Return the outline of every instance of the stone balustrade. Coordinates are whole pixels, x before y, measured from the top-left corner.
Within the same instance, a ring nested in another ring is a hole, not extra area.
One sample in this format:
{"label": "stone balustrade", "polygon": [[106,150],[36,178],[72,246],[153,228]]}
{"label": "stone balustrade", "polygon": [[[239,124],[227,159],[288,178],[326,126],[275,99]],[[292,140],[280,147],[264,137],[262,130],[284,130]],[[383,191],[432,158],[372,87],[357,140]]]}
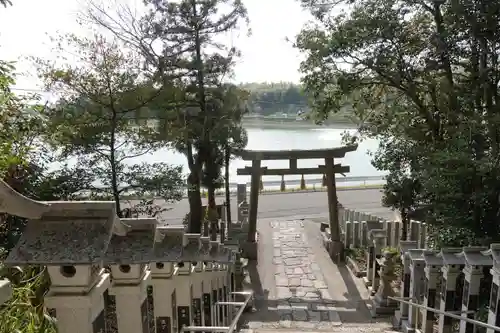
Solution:
{"label": "stone balustrade", "polygon": [[[397,301],[397,298],[412,302],[426,307],[443,311],[466,318],[482,321],[495,326],[500,326],[500,300],[498,291],[500,283],[500,244],[492,244],[490,248],[480,247],[446,248],[437,251],[419,248],[418,241],[400,241],[398,254],[387,250],[379,251],[385,246],[386,236],[384,229],[372,229],[370,233],[373,243],[367,256],[367,274],[364,279],[373,296],[371,300],[371,312],[374,317],[381,315],[393,315],[393,325],[405,332],[444,333],[453,332],[456,327],[459,333],[471,333],[476,331],[474,325],[463,320],[452,319],[448,316]],[[392,284],[398,279],[399,285]],[[487,330],[488,333],[493,333],[495,330]],[[489,313],[483,316],[484,311]]]}
{"label": "stone balustrade", "polygon": [[[490,249],[479,247],[447,248],[437,251],[418,249],[416,242],[407,241],[401,244],[400,251],[404,273],[399,297],[427,307],[440,310],[466,318],[479,320],[495,326],[500,325],[500,312],[497,320],[498,289],[498,283],[500,275],[495,269],[497,263],[495,258],[500,252],[500,244],[492,244]],[[409,305],[401,304],[395,316],[394,324],[406,332],[418,330],[425,333],[437,331],[441,333],[452,332],[456,321],[460,333],[475,332],[474,325],[463,320],[455,320],[443,314],[436,315],[435,313]],[[489,313],[487,318],[480,318],[480,294],[482,301],[489,303]]]}
{"label": "stone balustrade", "polygon": [[[42,265],[46,267],[50,280],[50,288],[44,299],[44,304],[48,313],[55,317],[59,333],[88,333],[107,332],[128,333],[147,332],[170,333],[179,332],[183,326],[228,326],[232,320],[235,309],[230,305],[220,305],[216,303],[233,300],[233,292],[241,290],[242,272],[240,266],[239,245],[234,235],[229,235],[227,242],[223,237],[213,240],[200,234],[186,234],[184,226],[160,226],[155,218],[117,218],[114,202],[87,201],[38,203],[8,190],[7,185],[0,182],[0,212],[14,213],[30,219],[18,243],[5,260],[4,265],[11,266]],[[0,304],[6,302],[11,296],[11,287],[9,281],[1,280],[0,285]],[[24,203],[28,203],[25,210],[18,208]]]}
{"label": "stone balustrade", "polygon": [[[412,221],[408,235],[410,240],[399,240],[397,228],[386,221],[380,220],[369,221],[372,217],[346,209],[342,222],[344,229],[350,236],[344,238],[348,247],[366,252],[364,257],[358,256],[357,260],[365,263],[363,274],[357,274],[364,282],[371,295],[371,311],[373,316],[386,315],[393,315],[393,324],[404,332],[449,333],[457,331],[461,333],[473,333],[478,328],[464,320],[453,319],[448,316],[397,301],[399,299],[412,302],[422,306],[457,315],[465,319],[475,319],[494,326],[500,326],[500,244],[491,244],[489,248],[479,247],[444,248],[438,251],[425,248],[426,224]],[[355,259],[348,259],[348,265],[356,273],[353,265],[349,265]],[[369,220],[365,222],[349,222],[364,219]],[[488,333],[495,331],[488,329]]]}
{"label": "stone balustrade", "polygon": [[[368,233],[368,224],[379,223],[377,228],[385,230],[387,235],[386,240],[387,246],[398,247],[400,242],[403,224],[399,221],[390,221],[368,214],[349,209],[341,209],[339,213],[339,222],[341,229],[344,245],[347,248],[365,247],[369,244]],[[418,221],[410,221],[408,236],[410,240],[417,241],[420,248],[426,248],[426,243],[427,227],[425,223]]]}

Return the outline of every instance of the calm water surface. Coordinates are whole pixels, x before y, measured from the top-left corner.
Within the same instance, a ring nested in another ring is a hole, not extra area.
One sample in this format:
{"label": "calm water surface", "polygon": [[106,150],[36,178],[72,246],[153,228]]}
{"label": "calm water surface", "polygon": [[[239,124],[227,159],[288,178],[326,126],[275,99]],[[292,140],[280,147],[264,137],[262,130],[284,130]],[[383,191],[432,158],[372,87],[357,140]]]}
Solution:
{"label": "calm water surface", "polygon": [[[334,129],[330,128],[314,129],[267,129],[247,128],[249,139],[247,149],[255,150],[310,149],[333,148],[341,145],[341,137],[345,129]],[[346,154],[346,157],[335,162],[350,166],[351,173],[348,176],[358,177],[383,175],[384,173],[376,170],[370,163],[371,158],[366,154],[370,151],[375,151],[378,145],[377,140],[366,140],[360,144],[357,151]],[[142,156],[132,161],[135,162],[143,161],[150,162],[166,162],[177,165],[182,165],[186,173],[188,169],[185,156],[170,150],[166,149]],[[237,159],[232,162],[230,169],[231,183],[250,181],[250,176],[236,176],[236,170],[252,163]],[[324,160],[298,160],[298,167],[315,167],[319,164],[324,164]],[[263,161],[263,165],[272,168],[284,168],[288,167],[288,161]],[[266,176],[265,181],[269,181],[280,180],[280,176]],[[321,178],[321,175],[309,175],[305,178],[314,179]],[[287,176],[286,180],[298,179],[301,176]]]}

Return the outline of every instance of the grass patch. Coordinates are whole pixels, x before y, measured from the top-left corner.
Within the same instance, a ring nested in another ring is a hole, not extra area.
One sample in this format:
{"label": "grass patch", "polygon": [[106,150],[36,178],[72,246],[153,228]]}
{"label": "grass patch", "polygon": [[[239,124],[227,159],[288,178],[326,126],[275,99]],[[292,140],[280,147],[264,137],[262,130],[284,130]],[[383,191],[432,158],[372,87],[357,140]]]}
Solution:
{"label": "grass patch", "polygon": [[32,266],[28,266],[22,269],[18,267],[10,268],[0,266],[0,274],[2,278],[7,278],[11,281],[13,289],[12,297],[4,304],[0,308],[0,333],[56,333],[56,328],[54,319],[50,314],[43,301],[49,285],[49,278],[47,273],[45,267]]}
{"label": "grass patch", "polygon": [[358,266],[358,268],[362,271],[366,270],[367,266],[366,259],[366,248],[348,248],[350,249],[346,249],[346,256],[348,256],[353,260],[355,261]]}

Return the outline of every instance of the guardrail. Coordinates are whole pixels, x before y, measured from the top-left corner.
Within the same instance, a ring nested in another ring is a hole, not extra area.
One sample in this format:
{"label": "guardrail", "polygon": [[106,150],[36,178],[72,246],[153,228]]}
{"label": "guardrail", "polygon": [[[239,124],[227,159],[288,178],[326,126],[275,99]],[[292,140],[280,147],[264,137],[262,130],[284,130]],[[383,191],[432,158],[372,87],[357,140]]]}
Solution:
{"label": "guardrail", "polygon": [[248,304],[253,296],[253,291],[245,291],[241,292],[232,292],[231,295],[244,295],[246,299],[242,302],[218,302],[214,305],[219,306],[238,306],[239,309],[235,316],[232,320],[230,326],[186,326],[182,327],[181,332],[217,332],[232,333],[236,328],[240,318]]}
{"label": "guardrail", "polygon": [[[336,183],[355,182],[385,181],[384,176],[383,175],[379,176],[360,176],[336,177]],[[266,181],[264,177],[263,182],[264,187],[269,186],[278,186],[281,184],[281,180],[271,181]],[[302,179],[298,178],[299,179],[286,179],[285,182],[288,185],[299,185]],[[305,179],[305,182],[309,184],[322,183],[323,178],[316,178],[312,179]],[[238,183],[230,183],[230,187],[236,187]],[[250,182],[246,182],[247,185],[250,185]]]}
{"label": "guardrail", "polygon": [[[357,176],[353,177],[336,177],[336,183],[352,183],[353,186],[360,185],[379,185],[385,182],[384,176]],[[265,181],[265,177],[262,182],[263,189],[279,189],[281,185],[281,180]],[[323,179],[321,178],[317,178],[313,179],[305,179],[305,184],[307,188],[314,187],[322,187]],[[292,187],[299,188],[301,184],[301,178],[297,179],[285,179],[285,187],[290,189]],[[238,184],[246,184],[249,191],[251,182],[244,182],[236,183],[232,182],[229,187],[231,192],[236,192]],[[128,191],[121,194],[128,196],[134,196],[134,191]],[[87,195],[89,191],[80,191],[79,193],[83,196]],[[216,194],[220,194],[223,189],[218,189]],[[106,187],[98,187],[103,191]],[[188,188],[186,184],[184,188]],[[145,197],[149,197],[147,194]]]}
{"label": "guardrail", "polygon": [[[398,302],[412,306],[421,309],[445,316],[472,324],[478,326],[497,332],[500,332],[500,327],[492,325],[473,319],[437,309],[419,304],[399,297],[393,297],[389,296],[388,298]],[[474,311],[461,311],[460,313],[468,314],[476,312]]]}

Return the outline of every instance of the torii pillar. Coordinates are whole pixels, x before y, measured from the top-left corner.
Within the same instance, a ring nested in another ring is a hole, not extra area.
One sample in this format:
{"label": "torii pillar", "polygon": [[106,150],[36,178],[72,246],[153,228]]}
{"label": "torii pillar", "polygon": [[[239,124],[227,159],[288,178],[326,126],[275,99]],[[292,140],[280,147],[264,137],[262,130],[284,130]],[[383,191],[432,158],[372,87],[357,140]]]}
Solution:
{"label": "torii pillar", "polygon": [[[251,175],[251,183],[250,204],[248,222],[249,226],[247,240],[241,247],[245,257],[249,259],[257,259],[256,229],[258,208],[258,199],[260,187],[260,180],[263,175],[274,176],[316,174],[326,174],[327,179],[328,201],[329,220],[331,237],[329,246],[328,247],[331,257],[335,262],[339,262],[343,260],[343,245],[341,241],[338,217],[338,202],[336,190],[335,177],[336,173],[345,173],[350,171],[349,167],[334,163],[334,158],[344,158],[346,153],[355,151],[358,145],[351,145],[342,147],[327,149],[303,150],[256,151],[242,150],[234,154],[246,161],[252,161],[252,166],[237,170],[237,175]],[[281,169],[269,169],[260,165],[262,160],[289,160],[289,168]],[[325,159],[325,165],[312,168],[297,168],[297,159]]]}
{"label": "torii pillar", "polygon": [[336,186],[334,157],[329,157],[325,158],[325,162],[327,186],[328,206],[330,231],[331,237],[330,242],[329,253],[332,259],[337,263],[343,261],[343,245],[341,241],[340,229],[339,225],[338,214],[338,200]]}
{"label": "torii pillar", "polygon": [[250,199],[249,212],[248,223],[249,225],[247,239],[246,243],[242,246],[243,253],[246,258],[256,260],[257,258],[257,245],[256,240],[257,224],[258,206],[258,202],[260,186],[260,181],[262,173],[261,163],[261,159],[255,159],[252,161],[251,180],[251,186]]}

